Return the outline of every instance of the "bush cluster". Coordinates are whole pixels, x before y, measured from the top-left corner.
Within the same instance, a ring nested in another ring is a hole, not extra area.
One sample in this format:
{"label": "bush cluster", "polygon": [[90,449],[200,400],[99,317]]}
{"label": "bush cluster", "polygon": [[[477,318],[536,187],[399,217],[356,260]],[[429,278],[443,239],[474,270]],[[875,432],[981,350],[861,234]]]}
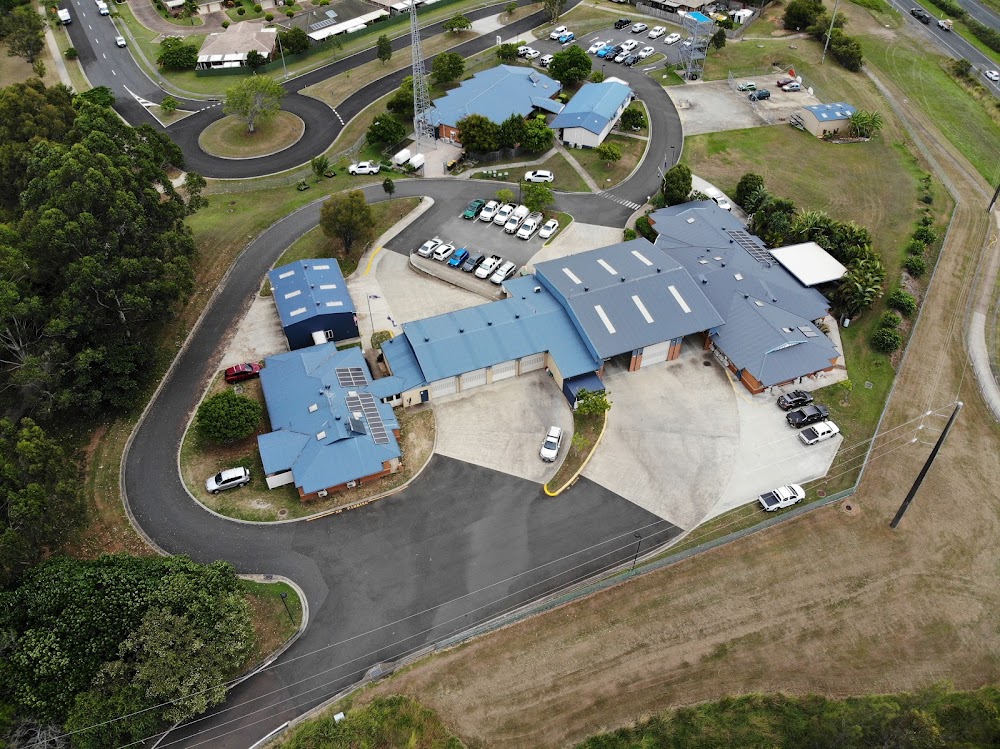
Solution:
{"label": "bush cluster", "polygon": [[897,310],[907,317],[911,316],[916,311],[917,307],[915,297],[902,289],[897,289],[890,294],[887,300],[887,305],[892,309]]}
{"label": "bush cluster", "polygon": [[903,340],[902,336],[897,330],[890,328],[880,328],[871,336],[870,343],[874,349],[882,353],[890,354],[896,351],[902,346]]}
{"label": "bush cluster", "polygon": [[918,278],[924,275],[926,271],[926,263],[922,256],[915,255],[908,258],[904,264],[906,271],[912,276]]}

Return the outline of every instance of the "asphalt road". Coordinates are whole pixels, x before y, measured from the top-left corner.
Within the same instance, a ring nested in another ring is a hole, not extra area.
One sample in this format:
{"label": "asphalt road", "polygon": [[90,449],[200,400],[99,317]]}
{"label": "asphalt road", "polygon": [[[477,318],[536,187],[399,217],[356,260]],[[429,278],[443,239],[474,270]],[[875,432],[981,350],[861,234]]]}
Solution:
{"label": "asphalt road", "polygon": [[[164,551],[189,554],[198,561],[229,560],[242,572],[285,575],[305,590],[312,619],[303,637],[268,670],[237,687],[223,708],[172,734],[161,746],[247,747],[280,723],[306,710],[358,678],[373,664],[391,660],[630,557],[635,549],[634,531],[642,534],[644,544],[659,544],[678,534],[677,528],[593,483],[582,481],[563,497],[547,498],[537,484],[437,455],[419,479],[405,491],[355,511],[309,523],[257,525],[232,522],[207,512],[186,494],[177,471],[176,457],[188,416],[194,410],[206,376],[216,369],[224,336],[237,324],[261,277],[286,246],[318,221],[319,201],[281,220],[247,247],[175,363],[137,430],[125,459],[124,482],[128,503],[139,525]],[[457,199],[467,186],[454,180],[420,182],[411,180],[398,183],[397,196],[429,191]],[[375,184],[369,199],[383,198]]]}
{"label": "asphalt road", "polygon": [[1000,14],[976,0],[956,0],[961,7],[973,18],[983,24],[997,30],[1000,30]]}

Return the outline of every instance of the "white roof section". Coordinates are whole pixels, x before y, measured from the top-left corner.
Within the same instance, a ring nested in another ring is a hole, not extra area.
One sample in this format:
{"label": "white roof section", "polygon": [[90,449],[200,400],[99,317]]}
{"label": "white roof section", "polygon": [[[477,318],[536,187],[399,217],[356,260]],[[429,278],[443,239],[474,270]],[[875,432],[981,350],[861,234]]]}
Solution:
{"label": "white roof section", "polygon": [[846,267],[815,242],[808,242],[769,250],[770,254],[789,272],[805,286],[812,286],[839,279],[844,276],[847,271]]}

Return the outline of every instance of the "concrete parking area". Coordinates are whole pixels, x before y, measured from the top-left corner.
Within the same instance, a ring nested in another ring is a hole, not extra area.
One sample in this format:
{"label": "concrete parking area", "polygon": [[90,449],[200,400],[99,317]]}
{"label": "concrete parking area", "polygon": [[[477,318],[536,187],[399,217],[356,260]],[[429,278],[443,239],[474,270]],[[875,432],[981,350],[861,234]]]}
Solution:
{"label": "concrete parking area", "polygon": [[561,455],[564,455],[572,436],[573,418],[566,399],[550,377],[543,370],[435,400],[434,410],[437,422],[436,453],[542,484],[554,475],[559,463],[545,463],[538,457],[542,441],[550,425],[561,426],[565,432]]}
{"label": "concrete parking area", "polygon": [[537,253],[531,258],[527,265],[526,272],[533,272],[533,266],[538,263],[620,243],[624,237],[622,228],[601,226],[574,221],[569,226],[561,230],[550,243],[538,249]]}
{"label": "concrete parking area", "polygon": [[[395,326],[395,333],[401,332],[398,326],[404,323],[488,302],[483,297],[417,271],[410,267],[407,256],[383,251],[377,258],[378,264],[375,270],[379,299],[372,299],[372,314],[377,323],[386,318],[389,325]],[[368,313],[367,304],[354,296],[354,285],[352,281],[352,295],[360,315]],[[374,329],[389,329],[387,325],[378,324]]]}
{"label": "concrete parking area", "polygon": [[254,297],[248,310],[241,321],[237,330],[230,341],[227,351],[222,360],[223,367],[245,362],[258,362],[269,356],[288,351],[287,344],[273,300],[271,296],[261,296],[259,294]]}
{"label": "concrete parking area", "polygon": [[721,488],[730,480],[740,444],[740,421],[735,394],[719,364],[692,339],[685,342],[679,359],[631,373],[606,369],[605,381],[612,403],[606,435],[583,475],[671,523],[687,530],[697,526],[718,502]]}
{"label": "concrete parking area", "polygon": [[768,83],[774,83],[770,77],[755,79],[758,87],[770,90],[772,95],[770,99],[757,103],[762,114],[758,115],[744,93],[731,90],[728,81],[698,81],[665,89],[680,114],[686,136],[763,126],[770,123],[786,122],[789,116],[804,106],[820,103],[818,98],[806,92],[785,92]]}

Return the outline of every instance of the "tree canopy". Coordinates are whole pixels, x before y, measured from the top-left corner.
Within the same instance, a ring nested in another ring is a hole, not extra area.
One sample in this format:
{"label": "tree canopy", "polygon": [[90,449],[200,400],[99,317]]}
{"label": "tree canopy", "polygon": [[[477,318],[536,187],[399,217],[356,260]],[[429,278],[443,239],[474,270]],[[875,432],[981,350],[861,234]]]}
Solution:
{"label": "tree canopy", "polygon": [[553,192],[547,185],[538,183],[525,183],[522,188],[522,203],[532,211],[543,212],[555,201]]}
{"label": "tree canopy", "polygon": [[253,648],[254,638],[249,609],[232,566],[220,561],[203,567],[184,557],[134,557],[115,555],[88,562],[59,557],[31,570],[17,588],[0,594],[0,631],[5,632],[4,657],[0,659],[0,697],[21,711],[42,721],[65,724],[68,730],[85,728],[99,722],[171,701],[168,705],[74,735],[74,747],[121,746],[146,737],[168,723],[197,715],[224,699],[225,689],[220,685],[242,665]]}
{"label": "tree canopy", "polygon": [[431,69],[431,76],[438,85],[452,82],[459,79],[463,73],[465,68],[465,61],[463,57],[457,53],[451,52],[442,52],[434,58]]}
{"label": "tree canopy", "polygon": [[504,148],[514,148],[523,141],[527,131],[527,124],[523,117],[514,112],[509,118],[500,124],[499,128],[498,137],[499,147]]}
{"label": "tree canopy", "polygon": [[488,153],[496,150],[500,147],[501,127],[482,115],[476,114],[471,114],[459,120],[456,125],[460,133],[462,145],[470,151],[480,153]]}
{"label": "tree canopy", "polygon": [[337,194],[332,196],[323,203],[321,210],[320,225],[324,233],[329,237],[338,238],[342,243],[345,254],[349,255],[356,244],[363,246],[374,238],[374,219],[372,210],[366,200],[364,193],[358,189],[344,194]]}
{"label": "tree canopy", "polygon": [[559,81],[566,86],[571,86],[587,79],[591,72],[592,66],[592,61],[589,55],[580,47],[574,44],[564,51],[555,54],[549,68],[549,73],[551,77]]}
{"label": "tree canopy", "polygon": [[286,54],[295,54],[303,52],[309,49],[310,44],[310,40],[304,29],[299,27],[293,27],[287,31],[281,31],[277,33],[281,43],[281,50]]}
{"label": "tree canopy", "polygon": [[257,125],[265,122],[274,117],[280,109],[281,100],[286,92],[278,82],[266,76],[255,75],[242,80],[227,90],[224,112],[245,121],[250,134],[254,132]]}
{"label": "tree canopy", "polygon": [[371,144],[384,144],[388,146],[392,146],[402,141],[406,134],[404,127],[393,115],[384,112],[373,120],[366,133],[366,141]]}
{"label": "tree canopy", "polygon": [[414,94],[412,76],[406,76],[402,81],[399,88],[389,99],[386,105],[388,111],[394,114],[402,121],[412,120],[414,116],[414,104],[413,100]]}
{"label": "tree canopy", "polygon": [[686,201],[692,190],[692,175],[690,170],[685,164],[679,163],[666,172],[662,185],[662,192],[667,205],[676,205]]}
{"label": "tree canopy", "polygon": [[[73,411],[75,416],[133,407],[149,368],[149,332],[173,313],[173,304],[185,297],[192,287],[191,259],[196,249],[184,220],[190,208],[173,187],[164,167],[183,164],[181,152],[167,137],[147,126],[128,128],[112,110],[78,98],[74,106],[65,87],[47,90],[34,83],[7,88],[0,96],[0,111],[27,113],[24,123],[0,117],[0,129],[10,136],[9,146],[0,150],[0,166],[6,178],[2,189],[5,222],[0,224],[0,401],[14,403],[20,414]],[[36,124],[35,138],[23,130]]]}
{"label": "tree canopy", "polygon": [[518,58],[517,49],[517,44],[513,43],[505,43],[498,46],[496,50],[496,55],[502,63],[509,63],[514,61]]}
{"label": "tree canopy", "polygon": [[13,9],[6,18],[0,18],[0,22],[3,26],[3,35],[8,55],[24,57],[29,63],[33,63],[44,46],[44,36],[45,22],[32,5],[24,5]]}
{"label": "tree canopy", "polygon": [[393,52],[391,41],[387,35],[384,34],[379,36],[376,42],[377,57],[384,65],[391,59]]}
{"label": "tree canopy", "polygon": [[262,408],[258,401],[236,393],[233,389],[227,388],[221,392],[208,396],[198,407],[196,421],[198,432],[211,440],[218,442],[228,442],[244,438],[255,432],[262,415]]}
{"label": "tree canopy", "polygon": [[198,49],[195,45],[185,43],[180,37],[167,37],[162,40],[157,58],[157,63],[166,69],[181,70],[193,70],[197,64]]}
{"label": "tree canopy", "polygon": [[554,133],[548,125],[543,115],[541,115],[531,120],[527,121],[522,145],[528,152],[537,153],[545,151],[552,147],[554,139]]}
{"label": "tree canopy", "polygon": [[442,27],[445,31],[455,32],[472,28],[472,23],[466,16],[459,14],[446,21]]}

